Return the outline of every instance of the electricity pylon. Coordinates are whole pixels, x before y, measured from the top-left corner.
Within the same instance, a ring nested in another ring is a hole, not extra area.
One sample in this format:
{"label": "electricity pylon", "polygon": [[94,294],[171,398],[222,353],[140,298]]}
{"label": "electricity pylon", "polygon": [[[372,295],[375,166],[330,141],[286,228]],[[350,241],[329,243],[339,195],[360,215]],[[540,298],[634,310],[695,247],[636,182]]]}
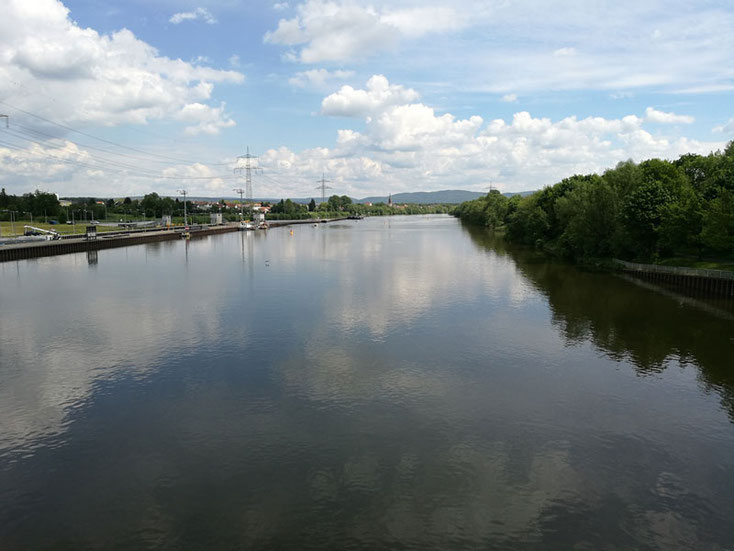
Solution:
{"label": "electricity pylon", "polygon": [[316,181],[322,184],[315,189],[320,189],[322,193],[322,203],[326,202],[325,196],[326,190],[327,189],[334,189],[329,186],[326,186],[326,183],[329,182],[331,183],[331,180],[325,180],[325,177],[323,172],[322,175],[322,179],[318,181]]}
{"label": "electricity pylon", "polygon": [[236,167],[234,170],[235,173],[245,171],[246,187],[246,193],[248,201],[253,201],[252,178],[251,174],[253,170],[256,172],[261,169],[258,167],[254,167],[250,164],[252,159],[256,159],[259,157],[250,155],[248,145],[246,155],[238,156],[236,160],[245,159],[245,167]]}

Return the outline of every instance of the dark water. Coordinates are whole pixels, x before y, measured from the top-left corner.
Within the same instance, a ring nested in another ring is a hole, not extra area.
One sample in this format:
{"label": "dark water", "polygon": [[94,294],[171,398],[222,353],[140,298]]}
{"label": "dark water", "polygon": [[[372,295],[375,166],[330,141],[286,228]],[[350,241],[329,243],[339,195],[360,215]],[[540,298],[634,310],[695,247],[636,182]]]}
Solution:
{"label": "dark water", "polygon": [[511,249],[447,217],[404,217],[260,232],[240,233],[0,265],[0,549],[216,549],[734,549],[734,323],[730,312],[661,294],[611,275],[584,272]]}

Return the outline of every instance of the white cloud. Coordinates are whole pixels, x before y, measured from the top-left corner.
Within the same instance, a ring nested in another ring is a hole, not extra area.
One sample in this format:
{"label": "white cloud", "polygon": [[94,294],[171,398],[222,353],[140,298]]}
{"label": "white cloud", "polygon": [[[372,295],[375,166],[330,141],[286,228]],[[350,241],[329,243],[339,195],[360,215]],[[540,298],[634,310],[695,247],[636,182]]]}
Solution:
{"label": "white cloud", "polygon": [[444,6],[423,6],[417,8],[386,10],[381,13],[380,22],[384,25],[394,26],[404,36],[410,38],[417,38],[429,33],[459,30],[467,24],[467,17],[458,13],[452,7]]}
{"label": "white cloud", "polygon": [[[549,118],[536,118],[526,111],[515,113],[510,121],[496,119],[486,122],[478,115],[460,119],[449,113],[438,113],[429,106],[416,102],[417,92],[389,83],[383,76],[375,75],[362,90],[345,87],[323,100],[322,113],[364,118],[364,132],[344,128],[339,131],[333,148],[317,148],[295,153],[286,148],[269,151],[261,157],[266,165],[277,166],[282,178],[295,182],[304,182],[302,194],[307,193],[307,185],[325,170],[336,187],[353,196],[360,197],[372,194],[375,186],[395,192],[434,189],[458,188],[484,190],[491,179],[503,192],[537,189],[573,174],[599,172],[629,158],[639,161],[652,157],[675,158],[684,153],[705,153],[722,147],[722,142],[702,142],[679,136],[657,135],[646,129],[646,125],[661,120],[660,116],[649,111],[642,116],[631,114],[618,118],[588,117],[581,119],[571,116],[555,121]],[[291,189],[273,188],[274,194],[299,195]],[[667,113],[665,119],[677,121],[683,116]]]}
{"label": "white cloud", "polygon": [[233,54],[229,57],[228,61],[231,67],[239,67],[240,65],[240,59],[239,55],[235,54]]}
{"label": "white cloud", "polygon": [[533,91],[589,89],[618,92],[639,88],[686,93],[702,93],[731,89],[734,67],[729,61],[734,47],[734,13],[718,2],[677,3],[674,10],[661,0],[638,1],[620,0],[613,5],[606,3],[585,3],[581,9],[575,0],[506,2],[479,2],[468,0],[434,0],[426,5],[386,0],[371,2],[364,0],[307,0],[296,5],[294,17],[281,19],[277,28],[265,34],[265,42],[287,46],[289,58],[305,63],[366,59],[385,52],[397,55],[381,58],[380,69],[385,72],[404,67],[407,59],[412,66],[439,68],[461,89],[528,95]]}
{"label": "white cloud", "polygon": [[391,85],[383,75],[374,75],[367,81],[366,90],[356,90],[350,86],[345,85],[337,92],[326,97],[322,102],[322,114],[331,116],[360,117],[383,109],[392,105],[408,103],[417,100],[419,96],[415,90],[398,85]]}
{"label": "white cloud", "polygon": [[203,104],[197,102],[185,105],[181,109],[176,115],[176,119],[180,120],[190,125],[185,128],[186,135],[196,135],[202,133],[212,135],[218,134],[222,128],[226,128],[234,126],[235,122],[224,113],[224,103],[216,108]]}
{"label": "white cloud", "polygon": [[274,4],[273,4],[272,8],[276,11],[282,11],[287,10],[289,6],[288,2],[278,2]]}
{"label": "white cloud", "polygon": [[730,118],[726,124],[720,125],[713,128],[713,132],[720,133],[734,134],[734,118]]}
{"label": "white cloud", "polygon": [[207,8],[199,7],[194,10],[189,12],[180,12],[175,14],[170,17],[169,22],[175,24],[179,24],[185,21],[202,20],[209,24],[213,24],[218,23],[216,19]]}
{"label": "white cloud", "polygon": [[[0,96],[7,104],[65,124],[88,123],[109,126],[132,123],[144,124],[152,120],[173,119],[182,108],[190,103],[210,101],[214,83],[220,82],[241,83],[245,78],[240,72],[219,70],[161,56],[155,48],[135,37],[133,33],[126,29],[107,35],[101,35],[91,28],[83,29],[69,18],[68,10],[57,0],[11,0],[6,5],[0,25]],[[12,111],[15,121],[24,115]]]}
{"label": "white cloud", "polygon": [[652,107],[648,107],[645,113],[645,117],[647,121],[655,123],[668,124],[690,124],[695,121],[694,117],[686,115],[680,115],[670,112],[665,112],[656,110]]}
{"label": "white cloud", "polygon": [[518,101],[518,98],[516,94],[507,94],[502,96],[502,98],[501,98],[503,102],[513,103]]}
{"label": "white cloud", "polygon": [[388,9],[379,10],[372,6],[361,6],[354,2],[332,2],[320,0],[308,0],[298,6],[296,18],[280,20],[276,30],[265,33],[264,42],[289,46],[302,46],[295,57],[303,63],[316,63],[326,61],[337,61],[368,57],[377,52],[394,48],[401,37],[416,38],[432,32],[443,32],[460,28],[465,24],[464,18],[459,16],[451,7],[431,7]]}
{"label": "white cloud", "polygon": [[[37,186],[68,194],[98,193],[114,189],[127,194],[148,193],[155,176],[161,174],[160,164],[118,155],[107,155],[69,141],[91,142],[58,126],[43,122],[39,117],[98,135],[103,134],[96,128],[122,125],[144,125],[152,121],[170,122],[182,126],[185,136],[217,133],[235,124],[222,103],[211,105],[215,83],[243,83],[244,75],[236,71],[216,69],[162,56],[151,46],[126,29],[104,36],[92,29],[79,27],[69,16],[69,10],[58,0],[8,0],[0,21],[0,99],[3,103],[0,111],[10,115],[11,124],[0,149],[1,180],[4,186],[20,194]],[[57,140],[33,133],[34,129],[57,135]],[[167,181],[156,187],[162,193],[168,184],[181,182]],[[170,139],[159,153],[166,155],[170,146]]]}
{"label": "white cloud", "polygon": [[299,72],[289,79],[289,83],[293,86],[300,88],[307,88],[324,89],[330,86],[336,81],[348,79],[354,76],[354,71],[342,70],[329,71],[325,69],[315,69],[306,71]]}
{"label": "white cloud", "polygon": [[298,57],[300,61],[307,63],[344,60],[359,57],[365,57],[376,49],[385,49],[395,44],[396,37],[394,28],[380,23],[379,14],[371,8],[363,8],[352,4],[344,5],[318,0],[310,0],[298,7],[298,16],[290,20],[281,19],[275,31],[266,33],[264,38],[266,42],[291,46],[306,44],[300,51]]}

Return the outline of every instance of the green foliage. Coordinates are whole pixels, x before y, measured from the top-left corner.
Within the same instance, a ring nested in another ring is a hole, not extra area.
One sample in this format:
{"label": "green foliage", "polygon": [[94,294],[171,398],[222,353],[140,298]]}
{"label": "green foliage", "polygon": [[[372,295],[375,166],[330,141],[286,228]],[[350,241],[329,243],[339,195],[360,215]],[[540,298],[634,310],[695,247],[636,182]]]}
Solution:
{"label": "green foliage", "polygon": [[718,197],[714,199],[710,202],[710,209],[704,221],[701,236],[704,245],[714,250],[731,252],[734,251],[734,192],[727,189],[721,191]]}
{"label": "green foliage", "polygon": [[[0,192],[0,209],[8,211],[15,211],[20,219],[45,216],[49,218],[57,218],[61,209],[57,196],[55,194],[43,192],[38,190],[32,193],[27,193],[21,196],[12,195],[8,195],[3,188]],[[4,214],[3,219],[9,219],[9,212]]]}
{"label": "green foliage", "polygon": [[657,232],[664,209],[673,199],[672,195],[663,183],[649,179],[631,192],[622,205],[621,218],[623,229],[627,237],[625,245],[632,252],[637,251],[640,257],[648,257],[654,252],[657,239]]}
{"label": "green foliage", "polygon": [[579,183],[572,191],[557,200],[556,209],[559,224],[563,229],[560,241],[563,254],[574,257],[603,257],[611,255],[613,248],[615,227],[619,211],[619,200],[611,184],[598,176],[594,175]]}
{"label": "green foliage", "polygon": [[662,255],[689,254],[731,254],[734,250],[734,142],[730,142],[724,152],[718,151],[705,156],[687,153],[674,162],[658,159],[650,159],[637,165],[631,161],[620,162],[614,169],[606,170],[603,175],[575,175],[526,197],[514,196],[510,199],[494,194],[461,204],[454,209],[454,214],[468,223],[504,230],[506,237],[511,241],[538,246],[555,253],[575,258],[604,258],[615,257],[648,260]]}

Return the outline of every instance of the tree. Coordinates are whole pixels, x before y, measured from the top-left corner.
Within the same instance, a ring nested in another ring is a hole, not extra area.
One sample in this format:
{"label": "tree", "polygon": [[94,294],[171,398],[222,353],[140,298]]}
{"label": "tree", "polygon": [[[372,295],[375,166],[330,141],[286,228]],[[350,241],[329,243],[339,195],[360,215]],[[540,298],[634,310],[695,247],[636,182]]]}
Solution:
{"label": "tree", "polygon": [[604,180],[609,184],[616,193],[618,197],[625,197],[640,185],[641,181],[641,173],[638,166],[631,160],[619,162],[614,169],[606,170],[603,175]]}
{"label": "tree", "polygon": [[664,206],[672,201],[672,195],[664,184],[653,180],[645,182],[632,192],[626,200],[622,208],[622,214],[626,232],[629,238],[626,244],[628,250],[637,256],[648,257],[655,251],[657,244],[657,232],[662,216]]}
{"label": "tree", "polygon": [[328,206],[328,210],[331,211],[337,211],[341,210],[341,201],[340,197],[336,195],[332,195],[328,200],[327,204]]}
{"label": "tree", "polygon": [[734,192],[729,190],[722,190],[721,194],[709,203],[709,212],[704,220],[702,232],[702,240],[704,245],[713,249],[720,251],[730,251],[734,250]]}
{"label": "tree", "polygon": [[157,193],[153,192],[145,195],[141,201],[141,205],[147,216],[154,217],[158,211],[162,211],[161,203],[161,199]]}
{"label": "tree", "polygon": [[556,201],[556,211],[561,225],[564,229],[560,239],[561,250],[566,254],[575,257],[596,257],[611,256],[613,247],[613,236],[615,232],[619,207],[617,195],[611,185],[599,176],[593,175],[587,180],[579,183],[574,190]]}
{"label": "tree", "polygon": [[692,188],[688,188],[675,200],[668,203],[662,207],[660,224],[658,231],[661,246],[671,252],[675,252],[691,248],[695,249],[701,258],[703,242],[702,234],[704,219],[704,203]]}
{"label": "tree", "polygon": [[316,210],[316,203],[314,199],[312,198],[308,205],[308,208],[309,212],[312,212]]}

